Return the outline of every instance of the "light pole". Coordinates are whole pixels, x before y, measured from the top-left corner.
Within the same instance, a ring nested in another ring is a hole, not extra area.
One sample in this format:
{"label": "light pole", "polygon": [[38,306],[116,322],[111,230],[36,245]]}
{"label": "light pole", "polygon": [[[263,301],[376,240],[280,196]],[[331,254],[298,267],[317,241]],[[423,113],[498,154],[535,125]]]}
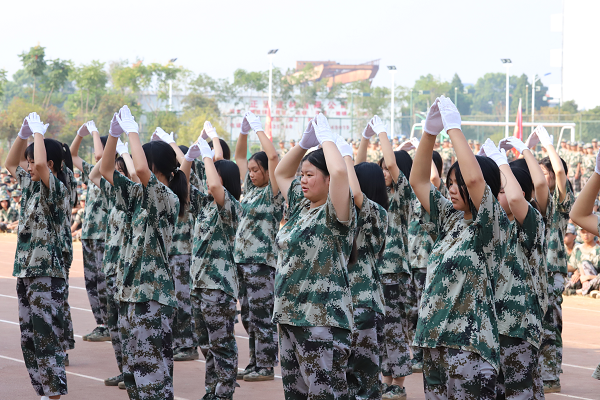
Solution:
{"label": "light pole", "polygon": [[[172,79],[170,79],[169,82],[169,110],[171,113],[172,109]],[[178,58],[171,58],[169,62],[169,68],[172,68],[173,64],[177,59]]]}
{"label": "light pole", "polygon": [[[535,73],[533,77],[532,88],[532,103],[531,120],[532,124],[534,122],[535,102],[535,95],[537,90],[537,86],[536,84],[539,79],[540,81],[540,77],[536,74]],[[547,73],[543,76],[547,76],[551,74],[552,73]],[[532,132],[536,128],[532,126]]]}
{"label": "light pole", "polygon": [[457,92],[458,88],[456,87],[453,89],[455,90],[455,94],[454,99],[455,99],[454,103],[456,107],[458,106],[457,101]]}
{"label": "light pole", "polygon": [[509,69],[512,63],[513,62],[509,59],[501,59],[502,63],[506,66],[506,115],[505,120],[506,124],[505,129],[505,137],[509,137],[509,125],[508,127],[509,119]]}
{"label": "light pole", "polygon": [[394,103],[395,91],[394,76],[397,71],[397,70],[396,66],[387,66],[387,67],[391,74],[392,79],[391,98],[391,130],[390,134],[392,139],[395,137],[394,134]]}
{"label": "light pole", "polygon": [[269,60],[269,93],[268,104],[270,113],[272,114],[272,63],[273,57],[278,51],[278,49],[273,49],[268,52]]}

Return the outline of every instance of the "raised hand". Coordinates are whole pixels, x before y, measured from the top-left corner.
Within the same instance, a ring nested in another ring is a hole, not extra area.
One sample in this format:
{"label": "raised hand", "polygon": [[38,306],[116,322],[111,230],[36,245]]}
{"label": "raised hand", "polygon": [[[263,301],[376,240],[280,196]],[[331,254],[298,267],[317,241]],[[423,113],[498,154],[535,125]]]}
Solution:
{"label": "raised hand", "polygon": [[438,104],[443,124],[443,128],[447,131],[451,129],[461,129],[461,116],[456,107],[450,99],[442,95],[439,99]]}
{"label": "raised hand", "polygon": [[116,148],[117,153],[121,156],[126,153],[129,154],[128,147],[128,143],[125,143],[121,141],[120,137],[119,136]]}
{"label": "raised hand", "polygon": [[407,151],[407,152],[416,148],[413,143],[409,140],[402,142],[398,148],[396,149],[397,151],[402,150]]}
{"label": "raised hand", "polygon": [[371,138],[372,137],[376,135],[376,133],[371,125],[371,119],[367,124],[367,125],[363,131],[362,135],[365,139],[370,140]]}
{"label": "raised hand", "polygon": [[314,119],[310,119],[301,139],[298,144],[301,148],[307,150],[320,144],[316,136],[314,124]]}
{"label": "raised hand", "polygon": [[250,131],[252,128],[247,118],[248,114],[250,114],[255,115],[249,111],[245,114],[242,124],[240,134],[247,135],[248,135]]}
{"label": "raised hand", "polygon": [[33,132],[28,124],[28,122],[27,117],[25,117],[22,124],[21,128],[18,134],[18,137],[24,140],[26,140],[31,136],[33,135]]}
{"label": "raised hand", "polygon": [[326,141],[330,141],[334,143],[336,142],[336,135],[332,132],[327,119],[322,113],[319,113],[313,121],[313,124],[315,128],[315,134],[320,144]]}
{"label": "raised hand", "polygon": [[537,130],[534,130],[530,135],[526,141],[525,144],[529,149],[533,149],[540,141],[540,140],[537,134]]}
{"label": "raised hand", "polygon": [[538,125],[534,131],[535,132],[536,132],[540,142],[542,146],[546,147],[550,145],[553,145],[553,140],[548,133],[546,129],[543,125]]}
{"label": "raised hand", "polygon": [[436,136],[444,129],[444,125],[442,119],[439,107],[439,98],[436,98],[434,102],[430,108],[429,108],[423,128],[424,132],[432,136]]}
{"label": "raised hand", "polygon": [[175,143],[174,137],[174,133],[169,134],[160,127],[157,127],[154,132],[152,136],[151,141],[162,141],[168,144]]}
{"label": "raised hand", "polygon": [[26,117],[28,125],[33,133],[39,133],[43,135],[45,134],[49,124],[44,125],[39,116],[36,112],[35,112],[28,114],[28,117]]}
{"label": "raised hand", "polygon": [[117,117],[117,113],[115,113],[112,118],[109,130],[109,134],[113,137],[115,137],[120,138],[121,134],[125,133],[124,132],[124,131],[118,122]]}
{"label": "raised hand", "polygon": [[508,151],[513,148],[517,150],[520,153],[524,153],[522,152],[528,149],[529,149],[521,140],[516,137],[510,137],[500,140],[499,145],[498,147],[505,150],[506,151]]}
{"label": "raised hand", "polygon": [[506,153],[505,149],[498,149],[492,140],[488,138],[482,147],[484,150],[487,157],[491,159],[499,166],[503,165],[508,164]]}
{"label": "raised hand", "polygon": [[214,157],[214,152],[210,147],[206,141],[206,140],[201,137],[199,137],[196,143],[199,149],[202,156],[202,158],[208,158],[213,159]]}
{"label": "raised hand", "polygon": [[374,116],[369,123],[373,131],[377,134],[379,134],[383,132],[387,132],[387,128],[385,124],[381,119],[379,116],[375,115]]}
{"label": "raised hand", "polygon": [[135,120],[135,119],[127,105],[124,105],[116,116],[118,122],[124,132],[128,134],[132,132],[139,133],[139,127]]}
{"label": "raised hand", "polygon": [[342,156],[342,157],[349,156],[353,159],[353,149],[351,145],[347,143],[347,141],[340,136],[338,136],[335,143]]}
{"label": "raised hand", "polygon": [[199,146],[197,142],[194,142],[189,148],[187,152],[184,156],[184,157],[187,161],[192,162],[199,156],[201,155],[201,151]]}
{"label": "raised hand", "polygon": [[208,137],[212,139],[218,138],[218,134],[217,134],[216,130],[209,121],[205,121],[204,126],[203,132],[205,132]]}
{"label": "raised hand", "polygon": [[262,125],[259,117],[258,117],[254,114],[252,112],[248,111],[245,116],[245,118],[251,127],[255,132],[262,131],[263,131]]}

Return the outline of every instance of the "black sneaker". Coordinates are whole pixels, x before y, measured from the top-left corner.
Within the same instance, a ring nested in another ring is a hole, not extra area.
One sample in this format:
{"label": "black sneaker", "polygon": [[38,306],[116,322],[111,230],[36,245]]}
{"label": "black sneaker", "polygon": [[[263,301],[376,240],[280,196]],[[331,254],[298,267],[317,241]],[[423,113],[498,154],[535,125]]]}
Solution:
{"label": "black sneaker", "polygon": [[118,386],[120,382],[123,382],[123,375],[121,374],[118,375],[110,378],[105,379],[104,382],[105,386]]}
{"label": "black sneaker", "polygon": [[69,356],[67,352],[66,355],[64,359],[64,364],[66,368],[67,365],[68,367],[70,363],[69,362]]}
{"label": "black sneaker", "polygon": [[111,339],[110,334],[108,328],[104,327],[98,327],[95,333],[94,332],[88,335],[87,340],[87,341],[92,342],[102,342],[111,341]]}
{"label": "black sneaker", "polygon": [[238,371],[237,374],[237,380],[243,380],[245,375],[246,375],[256,370],[256,366],[254,365],[249,365],[242,371]]}
{"label": "black sneaker", "polygon": [[182,348],[177,351],[178,352],[174,354],[173,359],[175,361],[188,361],[195,360],[199,359],[199,355],[198,351],[196,347],[192,347],[194,348]]}
{"label": "black sneaker", "polygon": [[101,326],[96,326],[93,331],[87,334],[82,336],[82,339],[87,342],[90,335],[94,335],[98,333],[102,328]]}

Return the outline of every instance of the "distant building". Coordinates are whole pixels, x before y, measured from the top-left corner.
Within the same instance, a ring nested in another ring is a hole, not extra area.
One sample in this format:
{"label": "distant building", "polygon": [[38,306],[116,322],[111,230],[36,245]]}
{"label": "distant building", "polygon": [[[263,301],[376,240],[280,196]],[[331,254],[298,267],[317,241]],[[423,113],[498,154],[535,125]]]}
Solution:
{"label": "distant building", "polygon": [[379,69],[379,59],[361,64],[341,64],[334,61],[296,61],[296,71],[290,78],[303,78],[307,81],[316,81],[327,80],[327,87],[332,87],[334,83],[340,83],[344,84],[358,81],[371,80],[375,77]]}

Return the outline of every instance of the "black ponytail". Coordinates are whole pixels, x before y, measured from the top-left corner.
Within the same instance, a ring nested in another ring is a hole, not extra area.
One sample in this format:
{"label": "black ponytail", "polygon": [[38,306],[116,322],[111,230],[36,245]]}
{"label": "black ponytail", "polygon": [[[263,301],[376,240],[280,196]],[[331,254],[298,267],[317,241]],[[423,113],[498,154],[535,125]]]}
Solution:
{"label": "black ponytail", "polygon": [[[44,144],[46,151],[46,155],[47,161],[53,161],[53,166],[52,171],[61,182],[67,187],[67,181],[66,176],[62,170],[62,166],[64,159],[64,153],[63,144],[53,139],[45,138],[44,140]],[[32,143],[25,149],[25,158],[35,160],[34,155],[34,143]],[[71,168],[72,166],[72,158],[71,160]],[[70,151],[69,154],[70,157]]]}
{"label": "black ponytail", "polygon": [[72,155],[70,151],[70,147],[65,143],[61,143],[61,145],[63,152],[63,161],[66,166],[72,171],[74,171],[74,167],[72,157]]}

